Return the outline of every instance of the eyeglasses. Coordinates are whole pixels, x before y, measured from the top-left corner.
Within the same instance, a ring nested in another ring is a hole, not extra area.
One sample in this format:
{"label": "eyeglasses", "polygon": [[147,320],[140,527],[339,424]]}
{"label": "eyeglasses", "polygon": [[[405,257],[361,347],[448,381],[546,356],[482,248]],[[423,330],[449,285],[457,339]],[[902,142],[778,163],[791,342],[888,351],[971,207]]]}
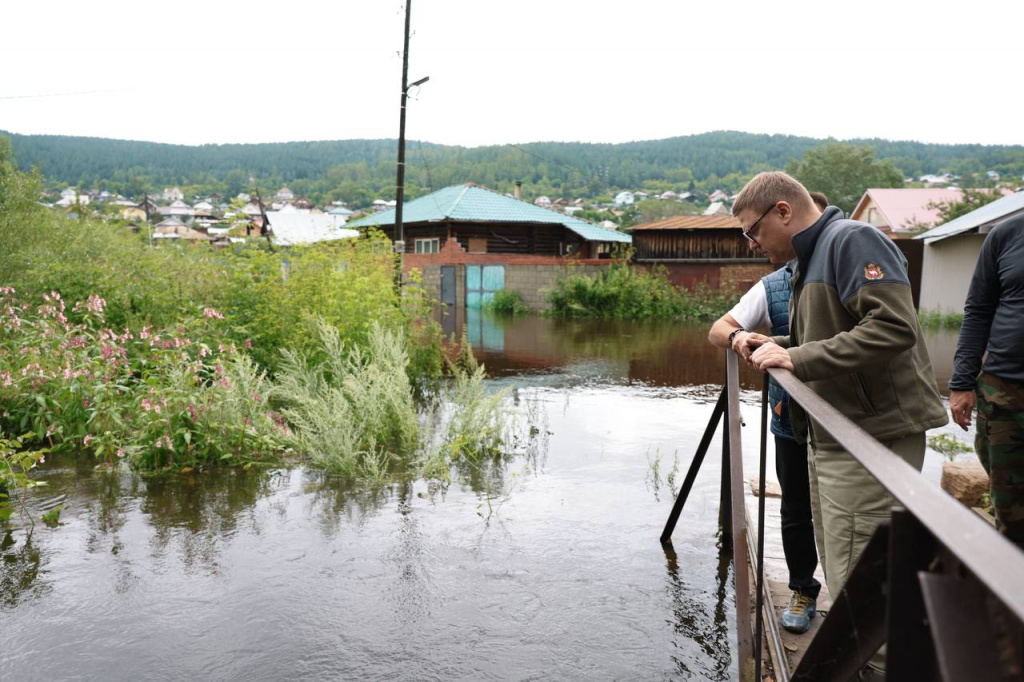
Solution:
{"label": "eyeglasses", "polygon": [[751,243],[758,244],[756,237],[759,224],[776,206],[778,202],[775,202],[752,224],[750,228],[742,233],[743,237],[747,239]]}

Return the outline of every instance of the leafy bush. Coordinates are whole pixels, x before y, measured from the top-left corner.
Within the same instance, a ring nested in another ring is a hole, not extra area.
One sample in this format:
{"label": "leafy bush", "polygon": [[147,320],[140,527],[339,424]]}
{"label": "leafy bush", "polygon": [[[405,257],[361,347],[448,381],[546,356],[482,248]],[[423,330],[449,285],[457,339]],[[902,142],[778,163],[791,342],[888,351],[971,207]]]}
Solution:
{"label": "leafy bush", "polygon": [[960,441],[955,435],[947,434],[939,434],[928,437],[927,442],[929,447],[945,456],[948,461],[955,461],[957,455],[963,453],[973,451],[973,447]]}
{"label": "leafy bush", "polygon": [[573,273],[556,281],[554,286],[547,294],[551,315],[570,318],[643,319],[713,319],[727,312],[737,298],[732,292],[713,291],[703,284],[690,291],[680,291],[669,281],[663,267],[649,272],[623,263],[616,263],[594,276]]}
{"label": "leafy bush", "polygon": [[95,295],[68,308],[58,292],[47,293],[38,307],[23,306],[15,291],[6,286],[0,290],[3,321],[0,331],[0,425],[6,433],[22,433],[25,447],[48,445],[53,450],[87,451],[111,463],[123,459],[143,469],[205,465],[220,460],[250,462],[265,456],[276,456],[282,449],[283,422],[267,410],[267,378],[233,345],[214,342],[223,316],[209,307],[173,330],[156,331],[147,326],[136,333],[126,328],[119,332],[105,324],[105,300]]}
{"label": "leafy bush", "polygon": [[500,315],[504,315],[513,316],[530,314],[530,309],[522,299],[518,291],[509,290],[495,292],[492,299],[485,304],[484,308]]}
{"label": "leafy bush", "polygon": [[942,329],[958,330],[962,326],[964,314],[960,313],[936,311],[921,311],[919,314],[919,322],[923,328]]}
{"label": "leafy bush", "polygon": [[45,482],[32,479],[28,475],[30,471],[45,460],[45,450],[24,450],[20,439],[0,437],[0,525],[6,524],[15,509],[15,503],[20,504],[23,510],[27,491],[35,487],[45,485]]}

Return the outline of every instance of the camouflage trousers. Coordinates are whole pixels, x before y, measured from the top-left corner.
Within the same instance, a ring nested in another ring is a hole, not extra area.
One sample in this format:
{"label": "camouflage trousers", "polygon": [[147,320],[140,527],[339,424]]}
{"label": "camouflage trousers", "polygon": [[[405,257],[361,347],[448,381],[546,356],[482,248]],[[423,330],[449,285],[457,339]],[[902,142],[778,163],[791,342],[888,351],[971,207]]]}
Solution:
{"label": "camouflage trousers", "polygon": [[990,476],[992,500],[998,531],[1024,550],[1024,384],[1005,380],[994,375],[982,372],[978,379],[976,391],[978,416],[975,446],[981,463]]}

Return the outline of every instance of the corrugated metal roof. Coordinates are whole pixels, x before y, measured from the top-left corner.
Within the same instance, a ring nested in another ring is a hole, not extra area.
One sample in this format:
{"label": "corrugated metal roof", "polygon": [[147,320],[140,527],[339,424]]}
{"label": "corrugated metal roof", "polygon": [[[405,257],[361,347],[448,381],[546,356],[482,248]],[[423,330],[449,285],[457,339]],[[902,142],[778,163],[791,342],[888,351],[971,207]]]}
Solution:
{"label": "corrugated metal roof", "polygon": [[932,226],[939,217],[939,208],[928,208],[928,203],[950,202],[959,201],[963,193],[958,189],[932,188],[868,188],[851,215],[851,219],[869,222],[864,215],[869,200],[873,200],[885,219],[879,227],[886,226],[894,230],[906,229],[915,223]]}
{"label": "corrugated metal roof", "polygon": [[[459,222],[559,224],[566,227],[588,241],[631,243],[632,239],[629,235],[597,226],[577,218],[559,213],[471,184],[448,187],[403,204],[403,224],[439,222],[446,221]],[[389,226],[395,223],[395,209],[388,209],[349,223],[351,227]]]}
{"label": "corrugated metal roof", "polygon": [[1024,212],[1024,190],[980,207],[969,213],[919,235],[914,239],[923,239],[927,244],[959,234],[991,225],[1018,213]]}
{"label": "corrugated metal roof", "polygon": [[321,213],[317,214],[294,211],[292,212],[267,212],[274,243],[284,246],[358,237],[359,231],[335,227],[333,218]]}
{"label": "corrugated metal roof", "polygon": [[741,224],[736,217],[729,215],[683,215],[669,218],[654,222],[637,225],[629,229],[634,232],[639,231],[656,230],[694,229],[741,228]]}

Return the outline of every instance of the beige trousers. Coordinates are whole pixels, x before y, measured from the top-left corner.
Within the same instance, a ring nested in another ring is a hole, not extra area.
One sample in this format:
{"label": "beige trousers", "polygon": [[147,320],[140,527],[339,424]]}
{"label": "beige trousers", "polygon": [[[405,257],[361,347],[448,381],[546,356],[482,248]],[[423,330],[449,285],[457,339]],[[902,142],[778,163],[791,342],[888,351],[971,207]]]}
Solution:
{"label": "beige trousers", "polygon": [[[846,451],[835,446],[817,446],[812,432],[808,461],[812,513],[819,558],[824,571],[830,596],[834,599],[838,597],[849,575],[878,524],[888,518],[895,501],[885,488]],[[924,432],[882,443],[917,470],[921,471],[925,452],[926,438]],[[884,646],[871,660],[872,666],[884,670]]]}

